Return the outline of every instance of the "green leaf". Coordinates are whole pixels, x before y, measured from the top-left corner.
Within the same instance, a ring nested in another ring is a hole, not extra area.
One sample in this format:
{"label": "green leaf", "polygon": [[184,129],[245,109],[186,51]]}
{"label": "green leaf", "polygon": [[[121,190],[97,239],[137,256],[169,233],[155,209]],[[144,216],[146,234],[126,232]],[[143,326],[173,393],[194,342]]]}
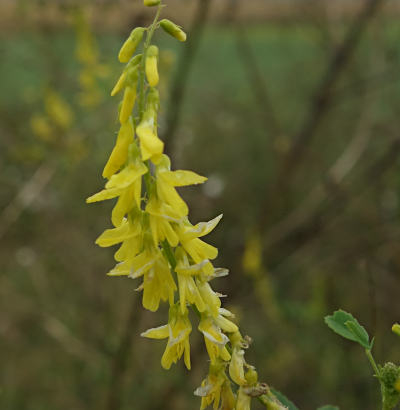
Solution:
{"label": "green leaf", "polygon": [[351,314],[346,312],[342,310],[337,310],[333,315],[325,317],[325,323],[335,332],[345,338],[358,343],[362,346],[367,349],[371,349],[373,343],[369,341],[369,336],[364,327],[361,326],[357,320]]}
{"label": "green leaf", "polygon": [[356,321],[347,321],[345,324],[347,328],[351,331],[356,338],[356,341],[365,348],[367,349],[371,349],[372,347],[372,343],[370,344],[369,340],[369,336],[364,327],[363,327]]}
{"label": "green leaf", "polygon": [[330,405],[326,405],[324,406],[320,407],[316,410],[339,410],[339,407]]}
{"label": "green leaf", "polygon": [[271,387],[271,391],[276,397],[284,406],[288,407],[288,410],[299,410],[294,404],[293,402],[292,402],[281,393],[278,391],[272,388]]}

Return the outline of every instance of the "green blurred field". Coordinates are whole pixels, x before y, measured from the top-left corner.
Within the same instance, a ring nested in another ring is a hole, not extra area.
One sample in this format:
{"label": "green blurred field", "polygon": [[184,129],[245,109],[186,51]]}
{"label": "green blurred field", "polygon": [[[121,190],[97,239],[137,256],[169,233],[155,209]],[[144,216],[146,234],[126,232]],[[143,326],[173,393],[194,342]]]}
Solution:
{"label": "green blurred field", "polygon": [[[338,44],[347,26],[338,24],[326,31],[310,23],[267,23],[247,26],[246,35],[263,78],[273,112],[281,128],[281,135],[274,135],[268,127],[266,111],[256,100],[233,29],[219,24],[207,26],[189,76],[179,128],[170,146],[176,168],[190,169],[212,178],[203,188],[189,188],[184,195],[191,207],[192,221],[206,220],[223,211],[224,221],[211,239],[220,249],[219,264],[230,269],[230,277],[219,280],[217,288],[230,296],[225,303],[236,312],[242,328],[255,339],[249,353],[249,361],[257,364],[261,378],[283,392],[305,410],[329,403],[348,409],[373,409],[379,393],[362,351],[332,334],[323,323],[323,316],[340,307],[353,312],[376,336],[376,354],[379,359],[400,361],[399,342],[390,333],[390,325],[399,318],[399,161],[376,183],[364,179],[364,170],[383,154],[391,137],[398,135],[400,92],[398,69],[400,65],[398,20],[382,20],[371,27],[334,92],[334,102],[296,179],[289,201],[271,215],[270,224],[278,222],[310,192],[357,132],[373,133],[360,161],[342,189],[347,195],[356,192],[355,199],[337,211],[328,229],[304,247],[295,241],[273,248],[264,262],[273,297],[265,302],[258,300],[251,277],[244,275],[241,263],[244,239],[251,228],[256,227],[264,211],[261,205],[278,199],[267,197],[281,154],[302,123],[311,98],[323,74],[334,46]],[[15,410],[85,409],[103,408],[110,378],[110,361],[120,340],[136,285],[127,279],[109,279],[104,275],[113,264],[112,251],[95,247],[94,240],[109,224],[110,204],[85,205],[85,198],[102,188],[101,171],[115,140],[117,102],[107,95],[120,71],[116,56],[123,37],[115,33],[102,32],[96,36],[106,75],[97,81],[103,93],[100,104],[88,110],[78,104],[80,66],[75,57],[76,38],[69,27],[58,30],[17,32],[0,37],[1,64],[0,123],[1,174],[0,214],[43,163],[53,171],[47,184],[27,208],[22,211],[1,238],[0,319],[0,409]],[[198,335],[193,332],[193,371],[188,375],[180,363],[167,373],[158,365],[165,344],[141,339],[139,333],[164,322],[166,311],[155,314],[143,311],[137,320],[123,392],[124,409],[196,409],[199,403],[191,394],[206,373],[206,355]],[[71,128],[48,143],[34,136],[29,123],[34,112],[43,112],[43,90],[50,86],[68,102],[75,116]],[[156,38],[163,50],[169,50],[162,87],[164,114],[168,108],[169,85],[183,46],[165,37]],[[369,121],[364,132],[360,121]]]}

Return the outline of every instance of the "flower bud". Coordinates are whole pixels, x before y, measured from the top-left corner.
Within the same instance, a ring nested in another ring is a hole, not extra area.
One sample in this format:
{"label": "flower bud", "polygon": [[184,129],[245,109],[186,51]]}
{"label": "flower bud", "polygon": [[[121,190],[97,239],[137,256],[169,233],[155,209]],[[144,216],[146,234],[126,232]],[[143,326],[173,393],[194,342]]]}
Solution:
{"label": "flower bud", "polygon": [[159,5],[161,2],[161,0],[144,0],[144,6],[150,7]]}
{"label": "flower bud", "polygon": [[121,63],[125,63],[128,62],[134,53],[137,47],[141,41],[142,40],[145,29],[146,28],[140,27],[136,27],[131,33],[127,40],[125,41],[120,50],[118,58]]}
{"label": "flower bud", "polygon": [[396,335],[400,336],[400,324],[396,323],[392,326],[392,330]]}
{"label": "flower bud", "polygon": [[114,96],[121,91],[124,87],[125,86],[126,72],[123,72],[119,78],[117,82],[111,92],[111,96]]}
{"label": "flower bud", "polygon": [[160,25],[164,30],[166,32],[178,40],[182,42],[186,41],[187,36],[185,32],[177,25],[171,21],[167,19],[164,19],[160,21]]}
{"label": "flower bud", "polygon": [[120,123],[123,124],[128,120],[131,115],[135,103],[136,95],[136,86],[128,85],[125,89],[124,95],[120,112],[119,117]]}
{"label": "flower bud", "polygon": [[146,75],[148,82],[151,87],[154,87],[158,85],[159,79],[158,71],[157,67],[158,49],[156,46],[153,45],[149,47],[146,55],[145,68]]}

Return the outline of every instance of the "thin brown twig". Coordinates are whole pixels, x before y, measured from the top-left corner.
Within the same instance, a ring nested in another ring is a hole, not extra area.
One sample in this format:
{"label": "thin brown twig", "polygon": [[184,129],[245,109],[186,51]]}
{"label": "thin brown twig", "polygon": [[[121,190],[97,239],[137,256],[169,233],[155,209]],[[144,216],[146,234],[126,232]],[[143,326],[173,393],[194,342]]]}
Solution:
{"label": "thin brown twig", "polygon": [[305,154],[309,143],[314,137],[332,102],[333,93],[333,89],[355,51],[364,31],[384,0],[366,0],[364,8],[358,15],[345,36],[344,40],[336,51],[332,56],[328,67],[312,100],[310,108],[300,129],[294,137],[294,141],[284,158],[277,175],[277,182],[275,186],[277,189],[282,190],[282,186],[288,186],[293,175],[304,159]]}
{"label": "thin brown twig", "polygon": [[[304,247],[308,246],[310,242],[316,239],[332,224],[335,217],[340,219],[340,214],[367,190],[380,181],[380,179],[396,162],[400,155],[400,137],[396,137],[391,141],[383,155],[369,167],[365,171],[362,176],[362,182],[357,185],[357,189],[347,190],[342,189],[332,194],[324,208],[320,208],[315,211],[312,216],[308,219],[295,230],[274,244],[275,246],[292,248],[291,244],[294,240],[298,245],[291,250],[291,255],[287,256],[285,262],[296,253],[300,252]],[[278,266],[283,262],[278,261]],[[267,247],[266,251],[271,251]]]}
{"label": "thin brown twig", "polygon": [[209,9],[211,4],[211,0],[198,0],[197,4],[197,8],[194,19],[188,34],[188,41],[179,60],[170,88],[168,109],[166,115],[166,124],[163,139],[167,147],[166,152],[171,151],[171,142],[174,138],[178,125],[185,91],[191,67],[201,39],[203,31],[208,15]]}

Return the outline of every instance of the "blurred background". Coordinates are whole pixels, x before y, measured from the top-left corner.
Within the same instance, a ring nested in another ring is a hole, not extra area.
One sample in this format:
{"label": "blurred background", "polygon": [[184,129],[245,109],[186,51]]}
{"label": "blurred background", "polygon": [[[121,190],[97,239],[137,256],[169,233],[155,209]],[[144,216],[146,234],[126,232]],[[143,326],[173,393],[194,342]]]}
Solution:
{"label": "blurred background", "polygon": [[[255,340],[248,352],[248,361],[258,366],[260,378],[286,394],[300,409],[313,409],[324,404],[335,404],[344,409],[376,409],[379,391],[362,349],[330,332],[322,319],[339,307],[352,312],[375,338],[376,360],[400,362],[399,340],[389,331],[393,322],[400,319],[400,161],[400,1],[385,0],[168,0],[163,16],[173,19],[188,32],[189,40],[182,44],[160,32],[155,40],[162,50],[160,57],[162,111],[160,132],[176,169],[191,169],[210,178],[204,186],[184,189],[182,194],[190,205],[192,222],[207,220],[222,212],[225,218],[209,239],[221,249],[217,265],[230,268],[230,276],[215,281],[216,288],[229,296],[224,305],[234,311],[244,332]],[[117,101],[108,95],[122,68],[116,57],[120,46],[133,27],[150,23],[154,10],[143,7],[141,0],[108,1],[0,0],[0,245],[0,408],[7,410],[94,409],[115,410],[198,409],[200,400],[192,394],[207,372],[206,354],[200,336],[191,333],[193,370],[188,374],[180,363],[166,373],[159,364],[166,343],[141,339],[140,332],[165,323],[166,309],[155,314],[143,310],[133,281],[104,276],[113,265],[113,249],[99,249],[93,242],[109,224],[112,202],[86,205],[85,198],[102,188],[101,171],[115,142]]]}

